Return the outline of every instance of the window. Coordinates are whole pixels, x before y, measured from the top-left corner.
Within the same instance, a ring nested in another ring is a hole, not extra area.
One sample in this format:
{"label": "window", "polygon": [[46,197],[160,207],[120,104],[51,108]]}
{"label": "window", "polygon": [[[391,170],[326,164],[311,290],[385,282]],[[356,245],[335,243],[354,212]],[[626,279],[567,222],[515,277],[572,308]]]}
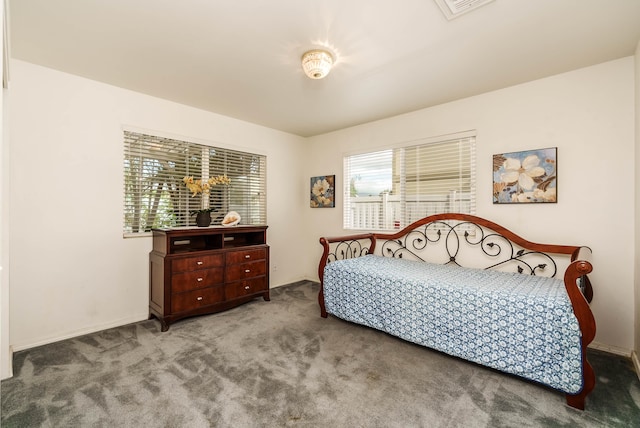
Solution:
{"label": "window", "polygon": [[[124,131],[124,235],[147,232],[154,228],[195,226],[195,217],[189,213],[206,207],[211,208],[212,224],[219,223],[227,212],[236,211],[241,215],[243,224],[266,224],[266,156],[133,132]],[[210,193],[192,196],[182,180],[186,176],[192,176],[197,179],[227,174],[232,183],[212,187]]]}
{"label": "window", "polygon": [[344,228],[349,229],[386,230],[402,228],[428,215],[445,212],[475,213],[475,133],[465,133],[459,135],[415,142],[411,145],[373,152],[351,155],[344,157],[345,196],[344,213]]}

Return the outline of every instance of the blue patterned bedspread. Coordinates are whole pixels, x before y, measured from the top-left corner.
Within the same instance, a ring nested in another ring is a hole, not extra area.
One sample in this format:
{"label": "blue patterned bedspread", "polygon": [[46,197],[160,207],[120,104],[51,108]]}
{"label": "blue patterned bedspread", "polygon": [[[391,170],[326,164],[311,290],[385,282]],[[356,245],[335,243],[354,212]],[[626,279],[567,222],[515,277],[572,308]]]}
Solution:
{"label": "blue patterned bedspread", "polygon": [[332,262],[324,269],[324,294],[326,310],[337,317],[387,332],[400,338],[505,372],[514,374],[571,394],[579,393],[583,387],[581,347],[579,326],[562,280],[544,277],[477,269],[368,255],[363,257]]}

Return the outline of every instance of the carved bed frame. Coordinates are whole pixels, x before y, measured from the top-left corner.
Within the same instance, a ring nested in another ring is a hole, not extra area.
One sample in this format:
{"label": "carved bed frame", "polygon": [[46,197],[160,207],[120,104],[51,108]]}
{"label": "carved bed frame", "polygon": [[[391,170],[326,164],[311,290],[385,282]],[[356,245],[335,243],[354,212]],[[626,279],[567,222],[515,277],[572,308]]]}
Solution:
{"label": "carved bed frame", "polygon": [[595,387],[595,373],[586,356],[586,349],[594,338],[596,330],[595,320],[589,305],[594,294],[587,274],[592,271],[591,251],[588,247],[542,244],[530,242],[501,226],[488,220],[472,215],[452,213],[430,215],[394,233],[364,233],[340,237],[320,238],[323,250],[318,270],[320,285],[318,299],[322,317],[326,318],[328,314],[325,306],[323,280],[325,266],[334,261],[374,254],[392,258],[406,258],[427,261],[425,250],[438,246],[441,258],[440,263],[462,266],[460,253],[463,248],[474,248],[482,253],[482,258],[489,263],[482,266],[464,266],[473,268],[517,271],[522,274],[555,277],[558,272],[558,266],[554,257],[570,257],[570,261],[564,273],[564,284],[581,332],[583,389],[577,394],[565,394],[568,406],[583,410],[586,397]]}

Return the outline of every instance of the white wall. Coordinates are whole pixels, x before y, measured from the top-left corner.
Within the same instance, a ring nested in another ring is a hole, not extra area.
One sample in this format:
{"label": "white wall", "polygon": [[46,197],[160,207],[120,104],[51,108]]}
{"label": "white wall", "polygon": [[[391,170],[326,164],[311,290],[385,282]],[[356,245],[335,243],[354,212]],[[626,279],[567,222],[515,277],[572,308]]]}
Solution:
{"label": "white wall", "polygon": [[[630,194],[634,181],[634,135],[634,58],[618,60],[415,112],[312,138],[307,156],[315,162],[309,166],[308,175],[336,174],[337,188],[342,186],[342,157],[345,152],[397,143],[473,129],[477,130],[477,214],[501,224],[528,239],[536,242],[591,246],[594,252],[594,271],[591,278],[596,291],[592,306],[597,322],[596,342],[615,351],[630,354],[634,338],[634,236],[634,198]],[[558,147],[558,204],[492,205],[492,154],[545,147]],[[336,210],[315,210],[307,208],[309,229],[308,251],[315,259],[309,260],[308,271],[315,273],[321,248],[317,241],[320,236],[345,234],[342,228],[342,198],[338,197]]]}
{"label": "white wall", "polygon": [[303,279],[305,275],[302,251],[291,245],[303,232],[303,221],[297,214],[305,207],[305,199],[292,197],[303,193],[304,183],[300,181],[304,146],[302,138],[19,61],[12,61],[12,76],[10,117],[12,146],[11,159],[11,321],[11,342],[16,350],[148,318],[148,253],[151,249],[151,238],[122,238],[123,143],[122,126],[129,126],[158,133],[267,155],[268,207],[268,242],[271,246],[271,264],[279,268],[271,276],[271,287]]}

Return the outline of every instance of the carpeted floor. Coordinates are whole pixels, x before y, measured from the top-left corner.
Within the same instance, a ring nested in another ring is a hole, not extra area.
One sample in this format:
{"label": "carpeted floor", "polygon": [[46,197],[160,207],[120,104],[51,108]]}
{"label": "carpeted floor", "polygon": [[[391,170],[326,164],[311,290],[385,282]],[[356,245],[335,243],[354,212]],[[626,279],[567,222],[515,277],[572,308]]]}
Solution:
{"label": "carpeted floor", "polygon": [[321,319],[316,300],[318,285],[304,282],[272,290],[270,303],[260,299],[224,313],[183,320],[162,334],[157,320],[145,321],[16,353],[14,357],[14,377],[2,382],[1,413],[2,427],[279,427],[291,426],[368,427],[621,427],[640,426],[640,383],[628,359],[592,350],[589,357],[597,373],[597,387],[588,398],[585,412],[568,407],[562,393],[448,356],[336,318]]}

